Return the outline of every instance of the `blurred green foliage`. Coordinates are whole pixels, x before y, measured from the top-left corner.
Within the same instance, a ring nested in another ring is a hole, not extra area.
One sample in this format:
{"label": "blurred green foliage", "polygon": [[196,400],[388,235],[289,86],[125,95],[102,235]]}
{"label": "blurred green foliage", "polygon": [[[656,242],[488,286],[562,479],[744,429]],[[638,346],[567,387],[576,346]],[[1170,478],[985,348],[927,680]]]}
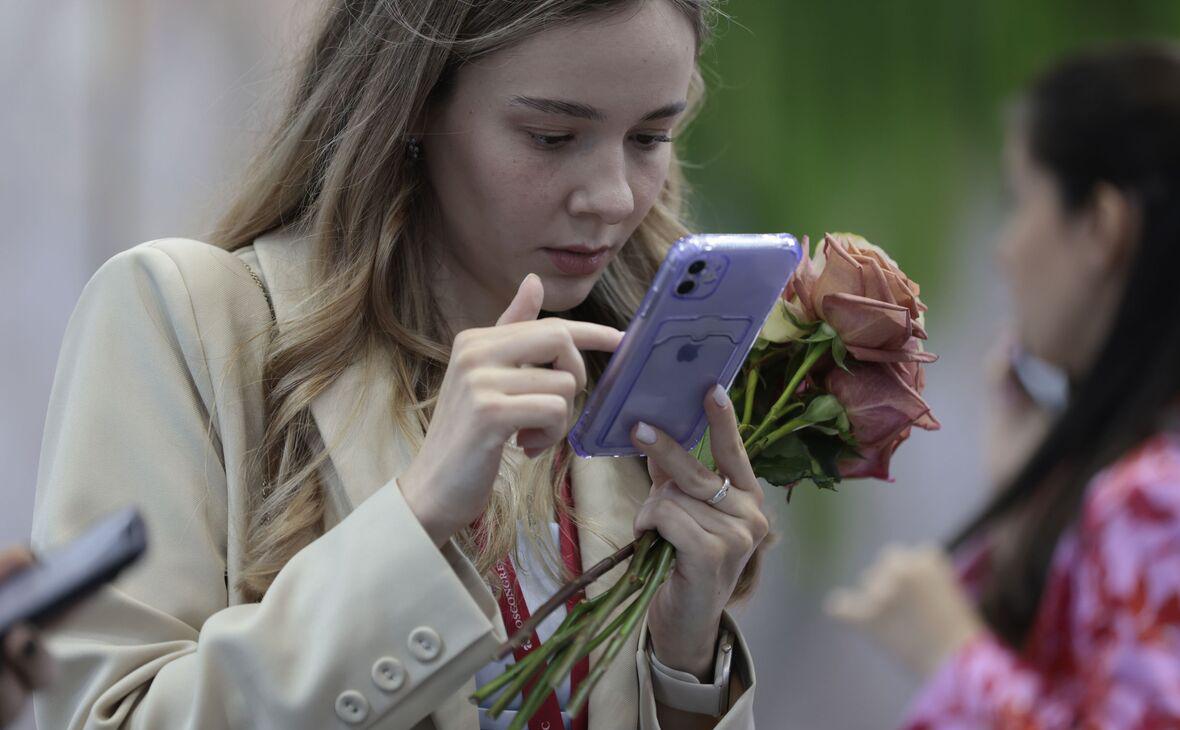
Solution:
{"label": "blurred green foliage", "polygon": [[854,230],[888,249],[936,302],[939,297],[939,272],[948,262],[964,209],[974,197],[998,188],[1003,105],[1041,70],[1068,51],[1105,41],[1144,37],[1180,37],[1180,0],[979,0],[817,1],[730,0],[720,6],[733,20],[721,19],[705,62],[710,98],[686,139],[691,181],[696,188],[694,211],[701,228],[708,230],[782,230],[815,236],[831,230]]}
{"label": "blurred green foliage", "polygon": [[[955,249],[967,245],[965,221],[971,210],[996,211],[1000,190],[1004,108],[1034,76],[1068,52],[1106,42],[1136,38],[1180,39],[1180,0],[897,0],[893,2],[837,0],[731,0],[719,6],[732,20],[721,18],[704,62],[708,93],[706,106],[686,136],[684,152],[693,189],[693,216],[699,229],[711,231],[785,231],[819,237],[826,231],[852,230],[885,247],[923,288],[923,296],[932,307],[928,322],[936,352],[941,310],[949,305],[944,273],[955,260]],[[799,489],[788,512],[792,531],[813,548],[838,540],[840,497],[813,489]],[[823,561],[804,561],[813,577]]]}

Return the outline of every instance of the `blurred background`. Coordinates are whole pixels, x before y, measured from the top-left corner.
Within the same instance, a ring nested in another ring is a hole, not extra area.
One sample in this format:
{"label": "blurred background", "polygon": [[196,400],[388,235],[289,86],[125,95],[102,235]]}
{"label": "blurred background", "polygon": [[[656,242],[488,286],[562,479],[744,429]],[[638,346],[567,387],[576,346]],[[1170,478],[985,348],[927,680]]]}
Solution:
{"label": "blurred background", "polygon": [[[822,616],[822,598],[832,587],[851,583],[887,541],[942,540],[981,502],[988,489],[980,440],[983,409],[982,359],[1005,316],[1004,292],[990,255],[1005,212],[1000,159],[1003,109],[1030,77],[1065,52],[1096,43],[1137,37],[1180,38],[1180,4],[1170,0],[995,0],[985,3],[909,0],[889,3],[730,0],[706,59],[709,103],[683,142],[693,185],[697,228],[710,231],[787,231],[819,237],[826,231],[854,230],[886,248],[924,289],[931,349],[943,358],[929,369],[927,397],[944,426],[939,433],[918,432],[895,459],[895,483],[847,483],[838,494],[799,488],[788,506],[780,493],[767,499],[780,539],[770,552],[759,591],[737,614],[756,655],[758,726],[793,730],[888,727],[897,723],[917,682],[860,636],[843,631]],[[320,2],[308,0],[204,0],[59,0],[0,4],[0,343],[0,545],[27,541],[43,420],[62,334],[80,290],[99,265],[114,253],[146,240],[173,235],[200,237],[212,227],[231,185],[275,116],[291,66]],[[33,728],[30,712],[16,727]]]}

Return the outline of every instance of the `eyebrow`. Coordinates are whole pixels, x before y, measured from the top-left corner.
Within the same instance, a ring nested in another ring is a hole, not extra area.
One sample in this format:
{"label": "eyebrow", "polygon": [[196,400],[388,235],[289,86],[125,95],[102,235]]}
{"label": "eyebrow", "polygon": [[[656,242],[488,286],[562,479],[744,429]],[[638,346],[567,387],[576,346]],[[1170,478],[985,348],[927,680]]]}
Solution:
{"label": "eyebrow", "polygon": [[[564,100],[519,96],[514,96],[509,101],[510,105],[527,107],[545,113],[562,115],[595,121],[605,121],[606,117],[602,112],[591,106],[581,103]],[[641,122],[674,117],[686,108],[686,101],[679,101],[667,104],[652,111],[642,117]]]}

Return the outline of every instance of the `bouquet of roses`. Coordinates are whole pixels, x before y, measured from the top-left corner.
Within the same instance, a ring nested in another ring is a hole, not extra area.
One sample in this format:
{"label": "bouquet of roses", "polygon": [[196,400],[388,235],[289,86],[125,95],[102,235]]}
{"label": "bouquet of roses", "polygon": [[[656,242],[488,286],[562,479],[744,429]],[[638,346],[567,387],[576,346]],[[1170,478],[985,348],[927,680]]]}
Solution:
{"label": "bouquet of roses", "polygon": [[[868,477],[889,480],[890,458],[915,427],[933,431],[940,427],[922,396],[925,383],[924,366],[937,358],[923,349],[925,305],[919,299],[920,290],[881,249],[854,234],[828,234],[813,259],[805,236],[802,260],[768,318],[729,393],[740,417],[739,431],[755,474],[770,484],[786,488],[788,500],[795,485],[806,480],[828,490],[845,478]],[[503,657],[530,637],[535,626],[560,605],[624,559],[632,558],[621,580],[597,597],[577,603],[550,639],[491,682],[480,687],[473,699],[481,700],[498,695],[488,714],[496,718],[526,685],[530,691],[510,728],[523,728],[543,700],[579,660],[605,643],[602,655],[565,708],[575,717],[581,712],[594,685],[637,627],[674,562],[674,548],[650,531],[559,590],[499,651]],[[714,469],[707,431],[693,453],[709,469]]]}

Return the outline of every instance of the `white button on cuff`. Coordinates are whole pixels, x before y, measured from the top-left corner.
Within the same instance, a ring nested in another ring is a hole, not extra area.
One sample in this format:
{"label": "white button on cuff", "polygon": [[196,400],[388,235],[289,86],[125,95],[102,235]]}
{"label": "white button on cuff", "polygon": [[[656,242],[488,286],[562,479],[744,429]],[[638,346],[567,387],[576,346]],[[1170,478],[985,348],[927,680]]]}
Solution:
{"label": "white button on cuff", "polygon": [[374,664],[372,670],[372,679],[378,688],[386,692],[394,692],[398,690],[405,684],[406,672],[401,662],[395,658],[389,657],[383,657]]}
{"label": "white button on cuff", "polygon": [[431,662],[439,656],[442,650],[442,642],[438,633],[430,627],[419,627],[410,632],[408,643],[408,647],[412,655],[422,662]]}
{"label": "white button on cuff", "polygon": [[346,690],[337,697],[335,704],[335,711],[339,718],[348,724],[358,724],[363,722],[368,716],[370,708],[368,702],[360,692],[353,690]]}

